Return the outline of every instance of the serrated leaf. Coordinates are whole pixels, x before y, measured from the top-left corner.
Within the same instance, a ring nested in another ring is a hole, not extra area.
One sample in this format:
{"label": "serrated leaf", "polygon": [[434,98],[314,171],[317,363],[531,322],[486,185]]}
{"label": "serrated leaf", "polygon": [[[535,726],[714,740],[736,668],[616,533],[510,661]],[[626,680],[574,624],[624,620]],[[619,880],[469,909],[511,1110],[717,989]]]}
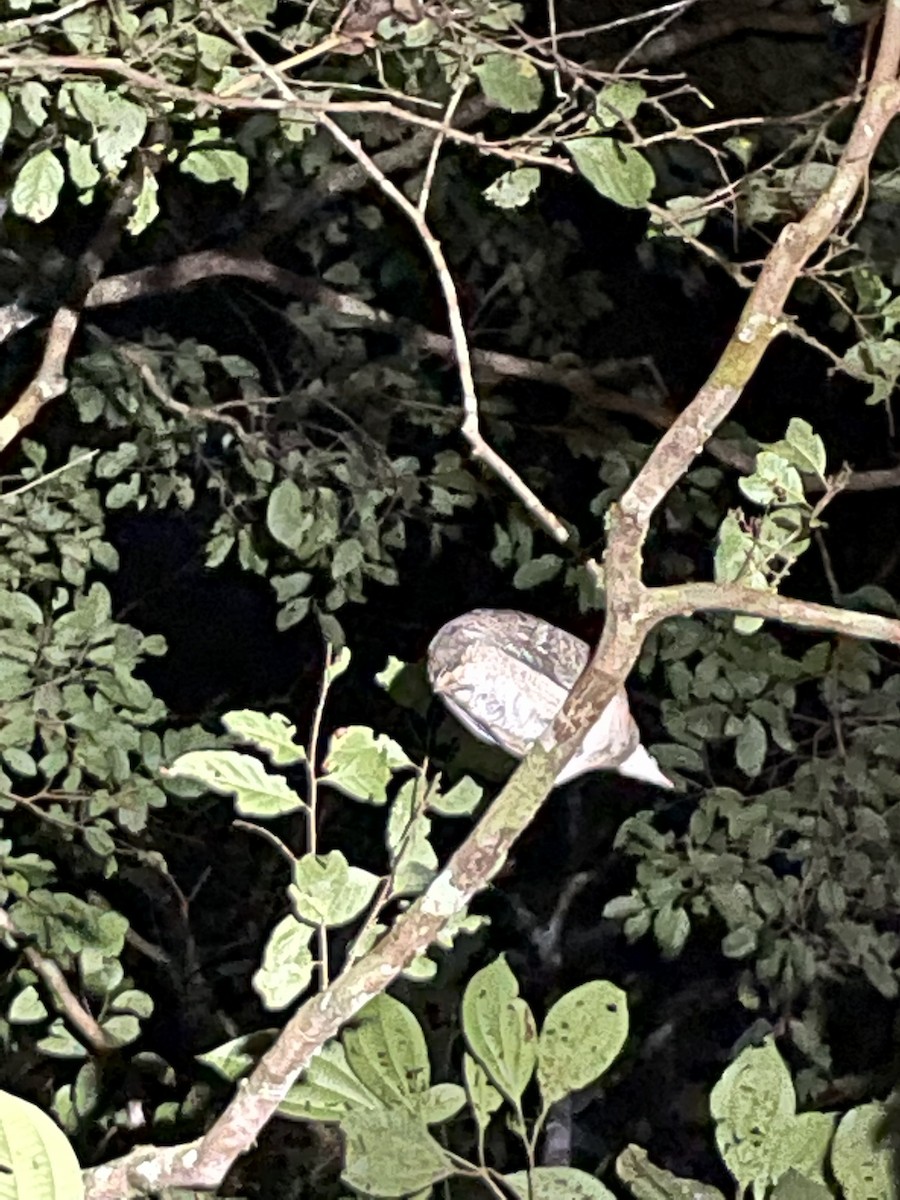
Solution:
{"label": "serrated leaf", "polygon": [[628,1034],[627,996],[617,986],[605,981],[591,981],[565,994],[551,1007],[542,1026],[538,1043],[538,1078],[545,1107],[557,1102],[569,1093],[584,1088],[602,1076],[620,1053]]}
{"label": "serrated leaf", "polygon": [[312,978],[314,960],[308,944],[315,935],[315,930],[292,915],[287,915],[275,926],[267,941],[261,966],[254,974],[252,981],[253,988],[271,1011],[278,1011],[286,1007],[299,997],[308,987]]}
{"label": "serrated leaf", "polygon": [[484,1069],[492,1083],[513,1103],[517,1105],[533,1073],[537,1060],[537,1031],[531,1010],[518,993],[518,983],[502,954],[494,963],[476,973],[465,989],[462,1005],[462,1027],[469,1049]]}
{"label": "serrated leaf", "polygon": [[418,1020],[404,1004],[389,995],[380,994],[363,1007],[355,1026],[347,1029],[342,1038],[348,1064],[362,1083],[385,1106],[403,1108],[410,1112],[417,1112],[430,1086],[431,1069],[424,1034]]}
{"label": "serrated leaf", "polygon": [[242,816],[268,818],[304,809],[306,805],[288,785],[283,777],[269,774],[258,760],[250,755],[234,751],[198,751],[182,754],[164,773],[168,777],[187,777],[201,782],[214,791],[235,796],[235,810]]}
{"label": "serrated leaf", "polygon": [[543,97],[543,84],[537,69],[527,58],[506,53],[493,53],[486,56],[483,62],[474,69],[487,100],[507,111],[517,113],[528,113],[537,110]]}
{"label": "serrated leaf", "polygon": [[39,1197],[43,1200],[82,1200],[85,1194],[80,1164],[68,1140],[52,1119],[33,1104],[4,1092],[0,1092],[0,1165],[3,1171],[2,1193],[11,1200],[18,1197]]}
{"label": "serrated leaf", "polygon": [[767,447],[770,450],[786,459],[802,472],[813,474],[824,480],[827,464],[827,458],[824,442],[814,431],[809,423],[800,418],[791,418],[784,439]]}
{"label": "serrated leaf", "polygon": [[655,185],[655,174],[650,164],[639,151],[613,138],[588,137],[566,141],[565,148],[574,160],[577,168],[584,177],[601,195],[626,208],[643,208],[649,200]]}
{"label": "serrated leaf", "polygon": [[336,850],[323,855],[306,854],[295,863],[288,892],[293,908],[300,919],[315,925],[337,927],[347,924],[358,916],[369,906],[380,881],[379,877],[358,867],[350,866],[342,853]]}
{"label": "serrated leaf", "polygon": [[59,196],[65,180],[65,175],[62,167],[52,150],[46,148],[27,160],[17,175],[10,194],[10,204],[15,213],[36,223],[41,223],[51,216],[57,207]]}
{"label": "serrated leaf", "polygon": [[222,722],[228,732],[246,741],[250,741],[267,754],[275,765],[284,766],[306,761],[305,749],[295,742],[296,728],[282,713],[263,714],[250,709],[228,711],[222,718]]}
{"label": "serrated leaf", "polygon": [[351,726],[334,733],[325,761],[322,782],[357,800],[378,805],[384,804],[387,799],[387,786],[396,771],[413,765],[396,742],[383,734],[376,735],[370,728],[359,726]]}

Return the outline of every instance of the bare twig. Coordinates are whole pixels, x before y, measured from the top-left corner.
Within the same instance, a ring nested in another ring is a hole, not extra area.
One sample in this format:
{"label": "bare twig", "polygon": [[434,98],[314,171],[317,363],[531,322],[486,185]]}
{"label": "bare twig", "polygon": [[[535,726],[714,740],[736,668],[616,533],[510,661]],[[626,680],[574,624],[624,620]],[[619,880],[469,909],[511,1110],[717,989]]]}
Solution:
{"label": "bare twig", "polygon": [[355,140],[349,137],[331,117],[323,114],[318,120],[331,134],[366,170],[382,190],[413,224],[434,267],[444,298],[461,387],[464,412],[462,431],[470,445],[474,456],[499,475],[536,521],[561,544],[569,543],[571,532],[554,514],[550,512],[524,480],[486,443],[480,431],[477,396],[467,338],[455,285],[439,241],[434,237],[423,215],[383,173]]}

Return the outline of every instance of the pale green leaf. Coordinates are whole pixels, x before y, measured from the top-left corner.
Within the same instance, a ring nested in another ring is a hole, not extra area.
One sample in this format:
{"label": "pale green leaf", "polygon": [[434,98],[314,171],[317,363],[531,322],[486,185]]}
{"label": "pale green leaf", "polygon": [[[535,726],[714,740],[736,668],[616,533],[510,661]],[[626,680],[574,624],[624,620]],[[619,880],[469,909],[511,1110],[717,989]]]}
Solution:
{"label": "pale green leaf", "polygon": [[242,816],[265,818],[278,816],[305,808],[304,802],[288,785],[283,777],[269,774],[256,757],[235,751],[197,750],[182,755],[163,773],[168,777],[186,777],[197,780],[216,792],[235,795],[235,810]]}
{"label": "pale green leaf", "polygon": [[376,735],[370,728],[359,726],[350,726],[339,731],[332,737],[324,764],[325,772],[322,781],[354,799],[378,805],[384,804],[387,799],[387,787],[395,771],[412,766],[411,762],[396,742],[383,734]]}
{"label": "pale green leaf", "polygon": [[249,166],[246,158],[234,149],[211,148],[195,149],[186,154],[179,165],[181,171],[205,183],[229,182],[242,194],[246,191],[249,181]]}
{"label": "pale green leaf", "polygon": [[11,207],[16,214],[37,223],[41,223],[52,215],[56,208],[65,177],[63,169],[52,150],[44,149],[26,161],[16,177],[10,196]]}
{"label": "pale green leaf", "polygon": [[490,1082],[487,1074],[478,1061],[469,1054],[465,1052],[463,1063],[464,1082],[472,1111],[479,1129],[483,1132],[489,1124],[491,1117],[503,1104],[503,1096]]}
{"label": "pale green leaf", "polygon": [[521,1171],[501,1177],[507,1188],[521,1200],[617,1200],[612,1192],[595,1177],[579,1169],[565,1166],[539,1166],[530,1171]]}
{"label": "pale green leaf", "polygon": [[431,1071],[424,1034],[417,1019],[405,1005],[387,994],[380,994],[364,1006],[355,1024],[344,1033],[343,1042],[347,1062],[362,1083],[382,1104],[418,1112],[430,1085]]}
{"label": "pale green leaf", "polygon": [[28,985],[16,995],[9,1006],[7,1013],[9,1021],[13,1024],[32,1024],[42,1022],[48,1015],[48,1011],[34,985]]}
{"label": "pale green leaf", "polygon": [[83,1200],[84,1192],[80,1164],[68,1140],[53,1120],[33,1104],[4,1092],[0,1092],[0,1165],[3,1169],[2,1194],[10,1199],[32,1197],[42,1200]]}
{"label": "pale green leaf", "polygon": [[345,1138],[345,1160],[343,1178],[348,1185],[364,1195],[390,1198],[407,1196],[424,1190],[455,1172],[450,1156],[430,1134],[423,1120],[398,1108],[367,1113],[354,1112],[341,1123]]}
{"label": "pale green leaf", "polygon": [[495,962],[476,973],[465,989],[462,1005],[463,1031],[470,1051],[484,1069],[493,1084],[511,1101],[518,1103],[533,1074],[537,1059],[537,1032],[533,1016],[526,1002],[520,998],[518,984],[504,957],[500,956]]}
{"label": "pale green leaf", "polygon": [[681,1178],[653,1164],[644,1149],[636,1145],[629,1145],[620,1153],[615,1165],[617,1177],[624,1183],[635,1200],[726,1200],[721,1191],[713,1186],[691,1179]]}
{"label": "pale green leaf", "polygon": [[300,919],[311,924],[339,928],[357,917],[369,906],[379,883],[379,877],[359,867],[350,866],[342,853],[336,850],[324,854],[306,854],[295,863],[288,892],[294,911]]}
{"label": "pale green leaf", "polygon": [[337,1040],[327,1042],[313,1059],[302,1080],[292,1086],[278,1110],[278,1114],[296,1120],[340,1121],[354,1110],[370,1111],[381,1107],[381,1102],[362,1082],[349,1065],[344,1048]]}
{"label": "pale green leaf", "polygon": [[796,1109],[794,1089],[790,1074],[774,1043],[770,1039],[763,1046],[746,1048],[725,1071],[710,1095],[710,1111],[716,1123],[716,1141],[723,1161],[741,1186],[763,1189],[771,1183],[778,1170],[777,1135],[784,1121],[794,1117]]}
{"label": "pale green leaf", "polygon": [[831,1165],[833,1173],[841,1188],[844,1200],[899,1200],[900,1188],[895,1170],[900,1140],[895,1132],[891,1110],[887,1104],[875,1102],[855,1108],[843,1116],[835,1133],[831,1153]]}
{"label": "pale green leaf", "polygon": [[312,927],[299,921],[292,915],[287,915],[275,926],[267,941],[261,966],[253,975],[252,986],[269,1010],[276,1011],[285,1008],[306,991],[312,978],[314,959],[308,945],[316,933]]}
{"label": "pale green leaf", "polygon": [[250,741],[267,754],[275,765],[284,766],[305,761],[305,749],[295,742],[296,728],[282,713],[263,714],[252,710],[231,710],[222,716],[222,723],[228,732],[245,741]]}
{"label": "pale green leaf", "polygon": [[590,981],[565,994],[551,1007],[542,1026],[538,1043],[538,1077],[545,1108],[556,1102],[569,1093],[583,1088],[600,1078],[619,1055],[628,1035],[628,1012],[626,996],[617,986],[605,981]]}

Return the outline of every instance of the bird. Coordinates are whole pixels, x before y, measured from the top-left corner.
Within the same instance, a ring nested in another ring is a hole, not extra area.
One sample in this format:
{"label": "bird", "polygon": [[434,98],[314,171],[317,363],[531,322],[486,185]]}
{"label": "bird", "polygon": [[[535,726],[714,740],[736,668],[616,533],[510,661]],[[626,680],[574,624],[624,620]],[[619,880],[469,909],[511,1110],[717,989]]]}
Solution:
{"label": "bird", "polygon": [[[431,688],[455,717],[476,738],[521,759],[537,740],[550,749],[551,742],[543,738],[588,662],[591,648],[577,637],[528,613],[515,610],[480,608],[453,618],[438,631],[428,647],[427,670]],[[594,770],[613,769],[621,775],[668,789],[675,786],[641,742],[639,729],[631,713],[626,690],[621,687],[588,732],[577,753],[555,778],[555,787]]]}

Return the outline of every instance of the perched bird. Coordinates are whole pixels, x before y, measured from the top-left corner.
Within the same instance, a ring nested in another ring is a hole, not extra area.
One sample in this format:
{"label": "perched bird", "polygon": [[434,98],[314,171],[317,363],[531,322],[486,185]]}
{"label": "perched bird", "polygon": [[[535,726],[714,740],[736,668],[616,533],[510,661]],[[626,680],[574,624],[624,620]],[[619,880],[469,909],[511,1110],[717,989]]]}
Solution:
{"label": "perched bird", "polygon": [[[521,759],[535,741],[542,739],[588,661],[591,649],[583,640],[529,614],[513,610],[476,609],[451,620],[440,629],[428,648],[428,674],[431,686],[454,716],[478,739]],[[617,693],[585,737],[579,751],[555,779],[560,785],[594,769],[615,769],[619,774],[667,788],[674,786],[642,744],[624,688]]]}

